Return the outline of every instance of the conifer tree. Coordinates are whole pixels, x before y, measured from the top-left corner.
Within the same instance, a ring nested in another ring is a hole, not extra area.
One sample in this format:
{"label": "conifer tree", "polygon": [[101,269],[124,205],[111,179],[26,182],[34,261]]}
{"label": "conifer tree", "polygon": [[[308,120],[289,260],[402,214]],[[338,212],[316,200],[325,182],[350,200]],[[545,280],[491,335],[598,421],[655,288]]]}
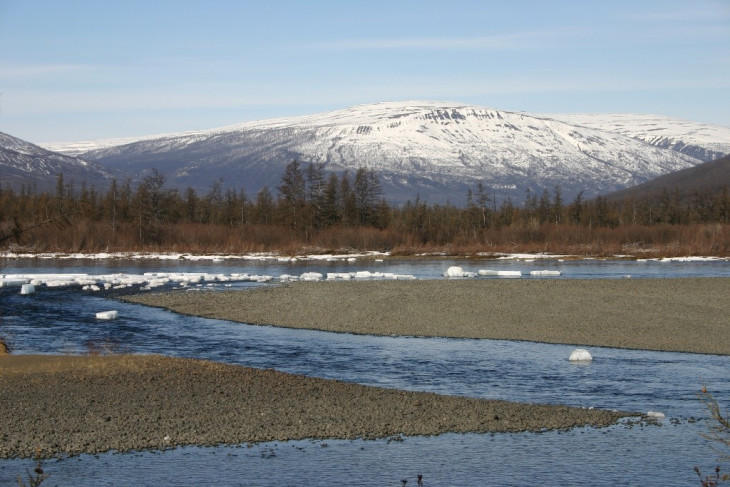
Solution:
{"label": "conifer tree", "polygon": [[301,228],[303,225],[303,219],[306,200],[306,189],[305,178],[299,162],[294,160],[287,165],[284,173],[281,179],[281,185],[277,188],[280,196],[279,201],[281,219],[284,224],[293,228]]}

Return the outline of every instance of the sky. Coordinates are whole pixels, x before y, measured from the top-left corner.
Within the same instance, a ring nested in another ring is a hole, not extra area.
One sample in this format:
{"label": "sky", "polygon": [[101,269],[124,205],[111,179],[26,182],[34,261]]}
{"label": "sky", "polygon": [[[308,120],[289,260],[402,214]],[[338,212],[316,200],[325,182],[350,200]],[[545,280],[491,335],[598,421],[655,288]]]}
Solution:
{"label": "sky", "polygon": [[504,110],[537,113],[644,113],[730,126],[730,0],[627,0],[579,1],[480,0],[336,0],[198,1],[0,0],[0,131],[34,143],[132,137],[213,128],[248,121],[311,114],[375,102],[416,100],[456,102]]}

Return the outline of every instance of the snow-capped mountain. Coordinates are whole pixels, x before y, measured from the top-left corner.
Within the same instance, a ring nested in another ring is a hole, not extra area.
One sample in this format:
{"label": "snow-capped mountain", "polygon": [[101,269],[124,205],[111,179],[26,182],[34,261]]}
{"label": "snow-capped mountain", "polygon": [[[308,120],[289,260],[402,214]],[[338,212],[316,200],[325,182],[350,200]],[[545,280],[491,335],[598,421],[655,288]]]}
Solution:
{"label": "snow-capped mountain", "polygon": [[79,184],[83,182],[100,187],[106,187],[113,176],[112,172],[96,163],[92,163],[77,157],[56,153],[9,135],[0,132],[0,186],[4,188],[8,186],[19,189],[23,184],[29,189],[44,191],[53,190],[59,173],[63,173],[65,182]]}
{"label": "snow-capped mountain", "polygon": [[730,153],[730,127],[707,124],[654,115],[630,114],[556,114],[547,116],[567,123],[616,132],[641,140],[653,146],[674,150],[707,162],[720,158]]}
{"label": "snow-capped mountain", "polygon": [[59,153],[70,156],[79,156],[84,153],[88,152],[132,143],[152,139],[158,138],[169,135],[181,135],[179,134],[162,134],[142,137],[131,137],[93,140],[70,142],[57,141],[53,142],[46,142],[39,144],[44,148],[50,151]]}
{"label": "snow-capped mountain", "polygon": [[327,171],[353,171],[362,166],[378,170],[387,200],[395,202],[418,198],[431,202],[450,200],[455,204],[463,204],[468,190],[481,180],[498,202],[508,196],[517,202],[524,198],[527,189],[541,192],[559,185],[567,199],[581,190],[587,196],[609,192],[700,163],[699,159],[661,147],[657,147],[620,133],[567,123],[551,118],[454,103],[415,102],[388,102],[293,118],[250,122],[216,129],[150,138],[133,143],[86,152],[83,157],[136,176],[154,168],[165,174],[169,185],[207,190],[218,180],[227,187],[242,188],[252,197],[264,184],[275,189],[286,164],[295,158],[303,163],[323,163]]}

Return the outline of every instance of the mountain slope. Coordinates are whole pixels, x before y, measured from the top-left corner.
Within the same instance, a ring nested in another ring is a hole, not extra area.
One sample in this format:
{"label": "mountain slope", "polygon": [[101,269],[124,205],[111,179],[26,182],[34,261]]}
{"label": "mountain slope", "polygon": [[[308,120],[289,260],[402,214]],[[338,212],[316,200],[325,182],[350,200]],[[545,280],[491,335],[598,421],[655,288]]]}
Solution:
{"label": "mountain slope", "polygon": [[127,173],[139,175],[153,167],[164,173],[170,185],[207,190],[218,180],[231,187],[244,189],[252,195],[264,185],[275,188],[286,164],[295,158],[304,163],[312,162],[323,163],[326,170],[339,172],[367,166],[379,172],[387,198],[395,203],[418,197],[432,202],[448,200],[462,205],[468,188],[481,181],[498,201],[508,196],[519,202],[528,187],[534,192],[560,185],[566,198],[583,189],[586,195],[604,193],[643,182],[659,175],[696,165],[702,161],[677,152],[653,146],[628,136],[531,115],[452,103],[405,102],[354,106],[349,109],[295,118],[246,123],[217,129],[166,136],[88,152],[83,157]]}
{"label": "mountain slope", "polygon": [[28,188],[40,191],[53,190],[59,173],[63,173],[64,179],[67,183],[73,182],[78,185],[84,181],[99,188],[105,188],[113,176],[112,172],[97,164],[89,162],[80,158],[56,153],[9,135],[0,132],[0,184],[2,188],[11,187],[17,189],[24,185]]}
{"label": "mountain slope", "polygon": [[676,190],[681,201],[691,198],[695,191],[699,193],[707,192],[712,195],[718,195],[725,189],[730,189],[730,155],[719,159],[661,176],[636,186],[617,191],[605,196],[608,201],[619,201],[631,196],[641,197],[645,196],[657,198],[666,190],[672,193]]}
{"label": "mountain slope", "polygon": [[643,141],[654,146],[674,150],[706,162],[714,160],[730,154],[730,127],[726,127],[700,123],[653,115],[625,114],[557,114],[550,117],[572,124],[620,133]]}

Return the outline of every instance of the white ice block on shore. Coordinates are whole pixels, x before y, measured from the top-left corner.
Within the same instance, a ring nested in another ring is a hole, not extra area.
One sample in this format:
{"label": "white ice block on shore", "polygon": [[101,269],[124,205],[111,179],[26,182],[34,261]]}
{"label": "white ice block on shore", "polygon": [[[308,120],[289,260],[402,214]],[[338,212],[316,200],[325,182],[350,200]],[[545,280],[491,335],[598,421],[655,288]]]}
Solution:
{"label": "white ice block on shore", "polygon": [[20,294],[23,295],[27,295],[35,293],[35,286],[32,284],[22,284]]}
{"label": "white ice block on shore", "polygon": [[299,278],[302,281],[318,281],[322,280],[323,276],[323,274],[316,272],[307,272],[300,275]]}
{"label": "white ice block on shore", "polygon": [[110,320],[117,319],[118,317],[118,311],[114,310],[98,312],[96,314],[96,319],[105,320]]}
{"label": "white ice block on shore", "polygon": [[334,280],[338,279],[347,280],[351,279],[354,275],[351,273],[327,273],[327,280]]}

